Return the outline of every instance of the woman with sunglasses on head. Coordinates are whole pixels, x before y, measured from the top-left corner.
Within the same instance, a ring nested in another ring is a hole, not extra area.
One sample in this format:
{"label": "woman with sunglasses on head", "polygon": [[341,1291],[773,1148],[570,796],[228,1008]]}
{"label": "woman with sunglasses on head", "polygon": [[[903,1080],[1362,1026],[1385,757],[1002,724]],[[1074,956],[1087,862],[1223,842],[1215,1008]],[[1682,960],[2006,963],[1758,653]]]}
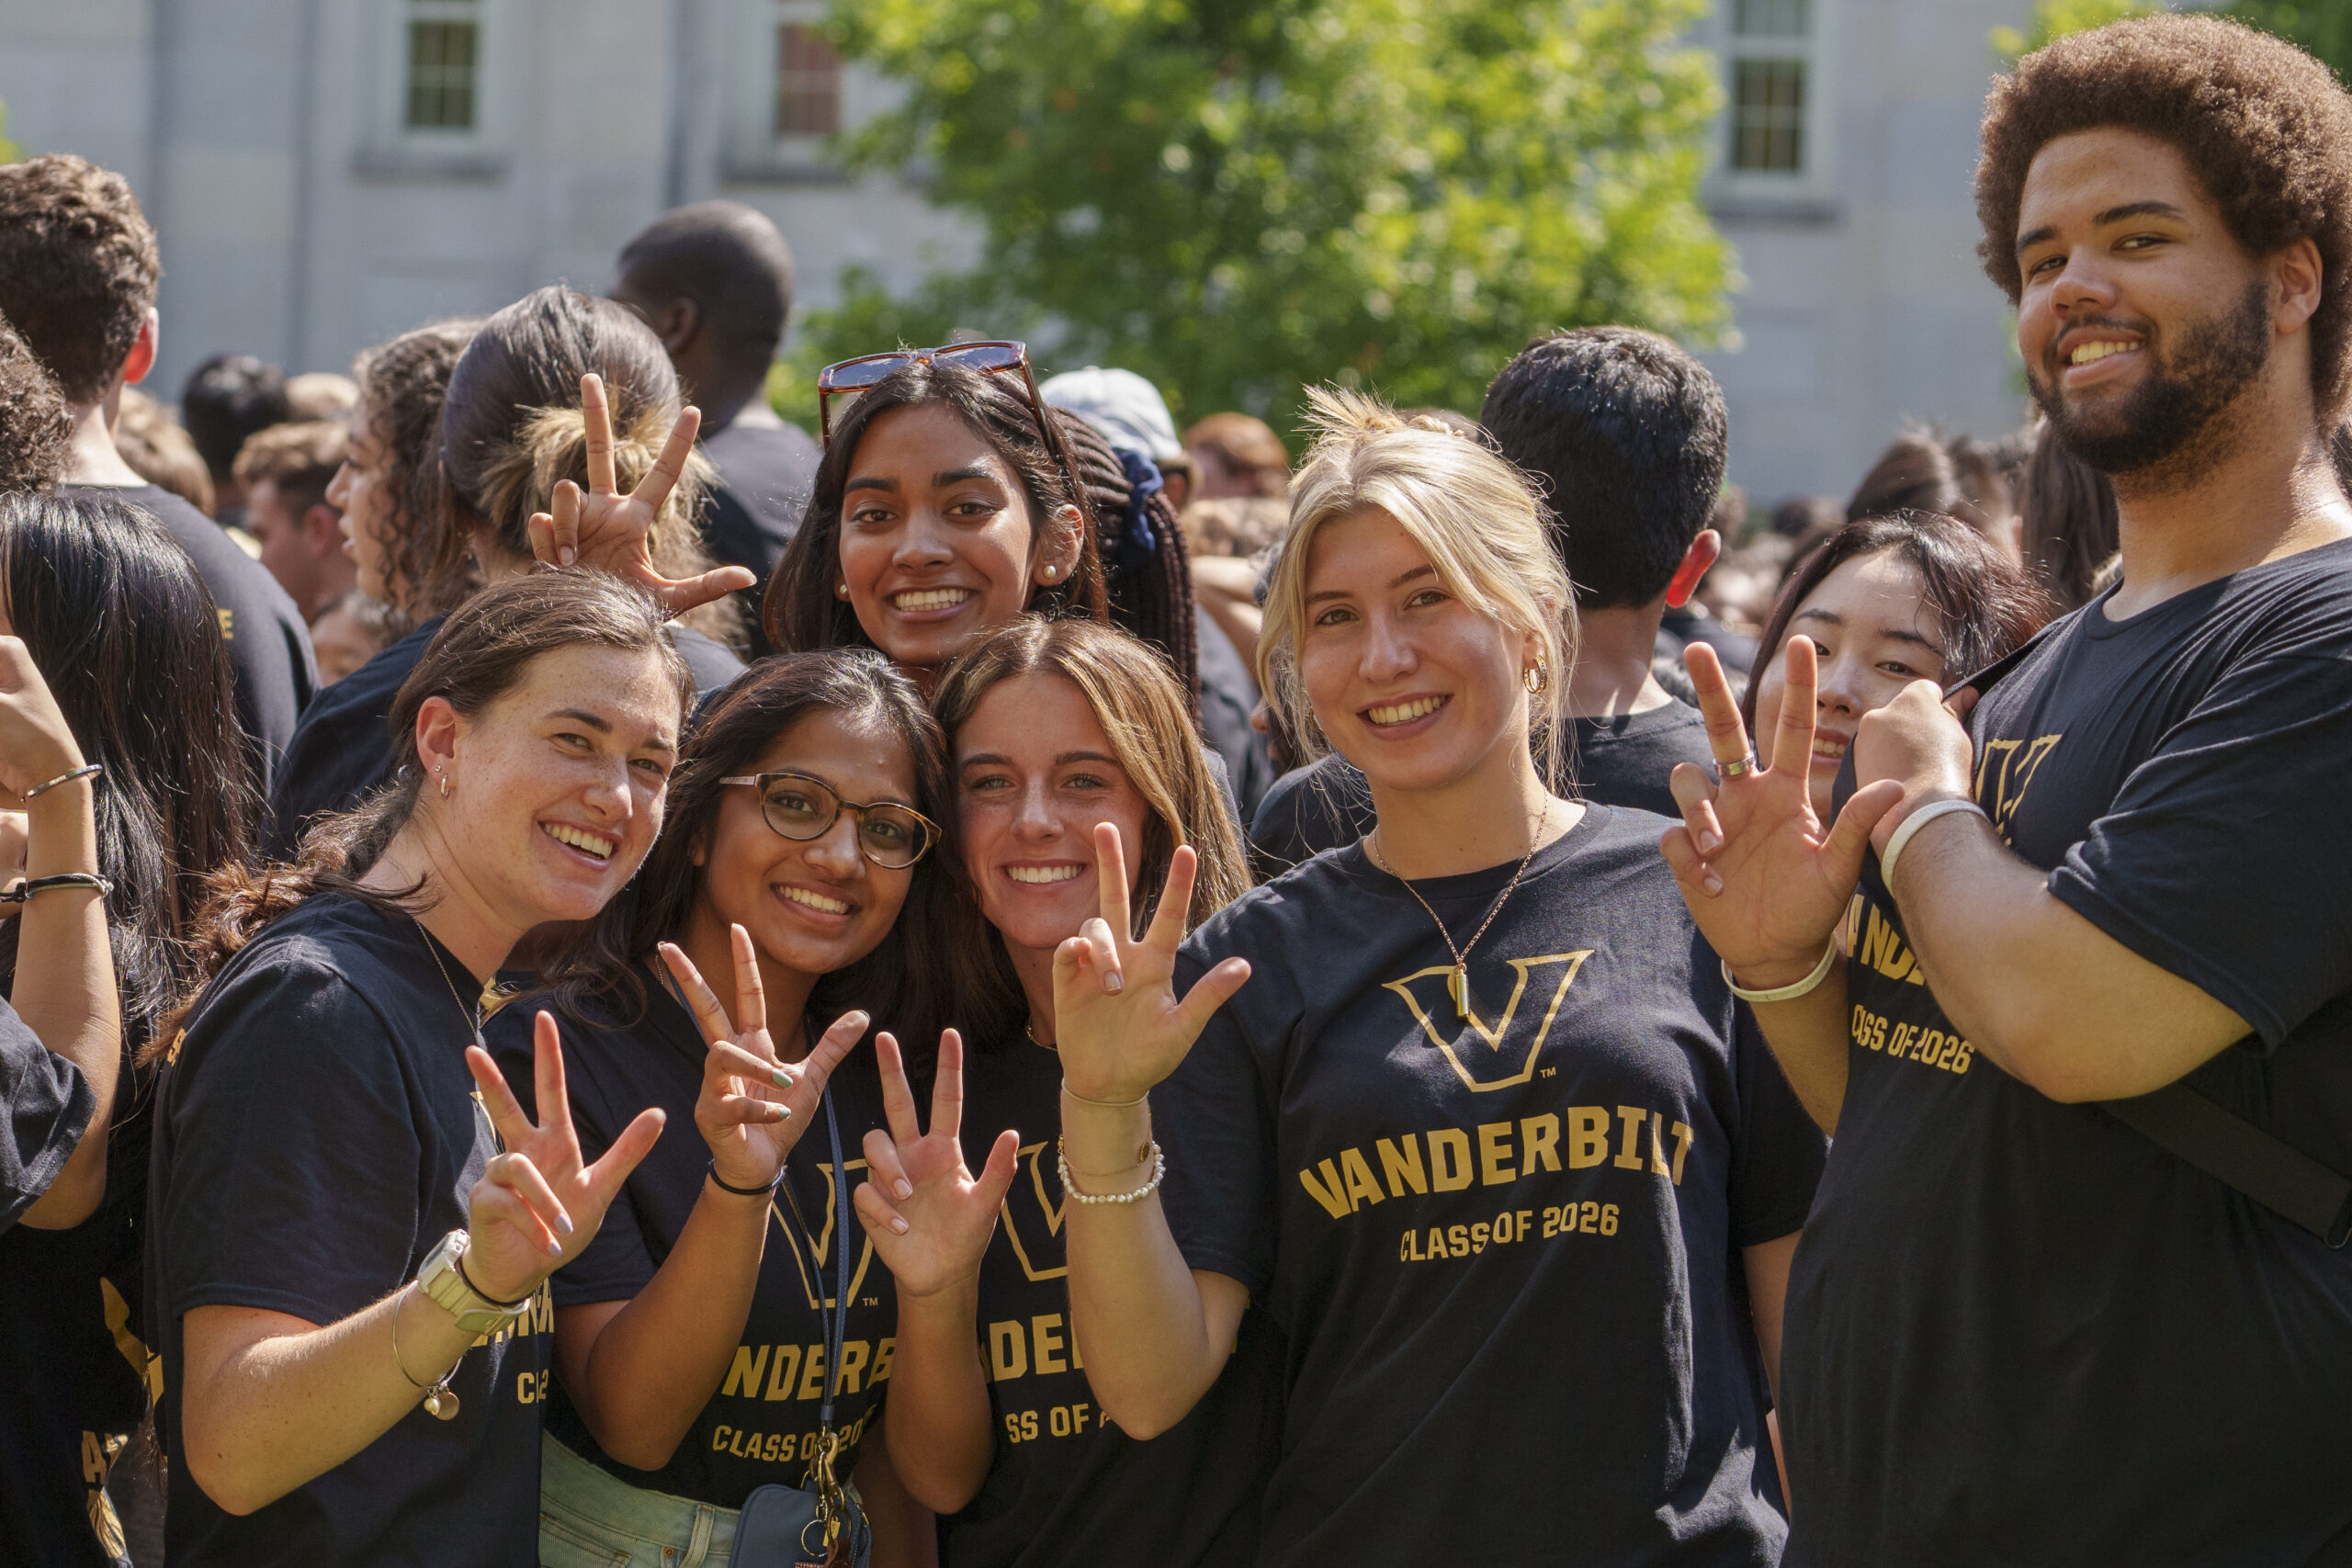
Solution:
{"label": "woman with sunglasses on head", "polygon": [[[595,1154],[650,1103],[702,1135],[667,1139],[628,1178],[595,1242],[554,1278],[555,1349],[541,1503],[540,1562],[560,1566],[667,1552],[725,1561],[755,1489],[773,1483],[815,1491],[852,1480],[840,1536],[862,1564],[865,1515],[879,1564],[931,1562],[933,1521],[895,1485],[878,1433],[884,1393],[893,1386],[891,1285],[846,1213],[860,1138],[884,1120],[874,1055],[853,1051],[873,1014],[927,1041],[944,1012],[939,984],[915,957],[943,949],[948,896],[940,866],[923,864],[949,800],[944,743],[915,688],[877,654],[860,650],[764,660],[710,701],[673,774],[667,827],[628,899],[608,908],[575,955],[545,974],[568,1030],[568,1088],[584,1150]],[[529,1010],[509,1006],[489,1027],[492,1046],[522,1095],[532,1076]],[[741,1081],[735,1046],[780,1062],[774,1083]]]}
{"label": "woman with sunglasses on head", "polygon": [[1287,1345],[1283,1450],[1268,1481],[1261,1563],[1771,1562],[1787,1531],[1765,1423],[1785,1271],[1821,1168],[1824,1146],[1709,957],[1657,852],[1660,818],[1553,794],[1574,628],[1572,594],[1522,477],[1482,446],[1348,394],[1314,393],[1322,435],[1293,491],[1293,518],[1267,601],[1260,669],[1298,735],[1324,737],[1368,777],[1378,830],[1246,895],[1184,942],[1164,917],[1139,941],[1122,931],[1119,833],[1098,829],[1107,912],[1055,956],[1074,1342],[1106,1412],[1137,1436],[1176,1424],[1214,1382],[1247,1318],[1264,1314]]}
{"label": "woman with sunglasses on head", "polygon": [[[393,707],[401,772],[362,807],[313,827],[294,864],[219,872],[197,934],[205,989],[170,1027],[153,1153],[147,1270],[164,1369],[159,1412],[170,1465],[166,1552],[173,1564],[423,1562],[510,1567],[534,1553],[549,1274],[593,1239],[617,1184],[661,1132],[659,1110],[634,1118],[599,1161],[584,1161],[569,1116],[554,1019],[536,1021],[537,1121],[521,1111],[480,1040],[482,987],[527,931],[588,921],[625,887],[654,840],[692,683],[645,595],[602,574],[560,570],[492,584],[453,614],[429,645]],[[741,1055],[747,1076],[772,1071],[770,1059]]]}
{"label": "woman with sunglasses on head", "polygon": [[[1180,691],[1152,651],[1125,634],[1087,623],[1025,621],[996,632],[949,669],[934,701],[954,744],[963,867],[977,900],[956,943],[957,1014],[974,1045],[943,1038],[927,1131],[893,1047],[880,1052],[890,1128],[866,1139],[874,1179],[856,1193],[862,1219],[898,1282],[898,1357],[888,1428],[891,1451],[911,1493],[941,1513],[950,1568],[1248,1563],[1254,1554],[1259,1499],[1278,1437],[1273,1349],[1252,1321],[1229,1368],[1189,1419],[1148,1445],[1106,1426],[1075,1350],[1062,1243],[1067,1197],[1054,1152],[1061,1077],[1052,979],[1054,950],[1103,908],[1091,847],[1098,824],[1115,823],[1126,850],[1118,882],[1137,891],[1122,908],[1139,923],[1171,898],[1164,922],[1187,929],[1247,886],[1240,844]],[[1202,873],[1170,880],[1179,855]]]}

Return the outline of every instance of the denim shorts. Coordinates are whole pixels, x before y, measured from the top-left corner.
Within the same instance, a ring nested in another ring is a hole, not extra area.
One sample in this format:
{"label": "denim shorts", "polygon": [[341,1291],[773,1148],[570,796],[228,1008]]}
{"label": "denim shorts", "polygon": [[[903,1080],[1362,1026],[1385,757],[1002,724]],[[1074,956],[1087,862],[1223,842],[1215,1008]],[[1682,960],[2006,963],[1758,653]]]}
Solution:
{"label": "denim shorts", "polygon": [[725,1568],[735,1538],[738,1511],[630,1485],[579,1456],[549,1436],[543,1436],[539,1548],[541,1568]]}

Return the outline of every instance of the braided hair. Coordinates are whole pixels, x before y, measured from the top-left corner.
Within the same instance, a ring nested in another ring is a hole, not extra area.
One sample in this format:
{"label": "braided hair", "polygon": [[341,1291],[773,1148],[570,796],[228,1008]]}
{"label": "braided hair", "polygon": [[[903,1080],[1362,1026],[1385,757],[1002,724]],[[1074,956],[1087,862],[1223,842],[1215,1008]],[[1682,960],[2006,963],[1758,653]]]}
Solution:
{"label": "braided hair", "polygon": [[1097,525],[1114,624],[1156,648],[1168,661],[1196,717],[1198,707],[1198,650],[1194,600],[1184,539],[1178,516],[1160,485],[1157,469],[1146,458],[1125,457],[1085,419],[1059,409],[1054,412]]}

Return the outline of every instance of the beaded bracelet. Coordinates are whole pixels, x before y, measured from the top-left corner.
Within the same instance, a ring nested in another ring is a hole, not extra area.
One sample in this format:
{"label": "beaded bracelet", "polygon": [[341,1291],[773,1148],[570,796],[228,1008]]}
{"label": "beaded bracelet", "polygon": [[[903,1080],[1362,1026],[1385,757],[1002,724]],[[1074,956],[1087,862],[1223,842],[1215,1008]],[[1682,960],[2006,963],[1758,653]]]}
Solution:
{"label": "beaded bracelet", "polygon": [[1131,1204],[1148,1197],[1159,1189],[1165,1175],[1165,1156],[1155,1140],[1148,1145],[1152,1174],[1144,1185],[1130,1191],[1102,1194],[1088,1194],[1078,1188],[1068,1162],[1066,1152],[1057,1147],[1057,1167],[1066,1197],[1083,1205],[1114,1204]]}

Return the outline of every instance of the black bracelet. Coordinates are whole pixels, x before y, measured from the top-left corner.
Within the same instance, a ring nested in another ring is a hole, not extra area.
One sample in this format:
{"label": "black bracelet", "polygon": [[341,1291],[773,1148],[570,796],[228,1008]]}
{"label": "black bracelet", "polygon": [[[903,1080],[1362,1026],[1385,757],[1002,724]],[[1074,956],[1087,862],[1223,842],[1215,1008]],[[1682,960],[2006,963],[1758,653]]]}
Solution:
{"label": "black bracelet", "polygon": [[464,1257],[461,1252],[453,1261],[453,1267],[466,1288],[481,1300],[503,1311],[517,1311],[527,1306],[537,1293],[536,1290],[518,1300],[508,1302],[491,1296],[473,1281],[465,1268]]}
{"label": "black bracelet", "polygon": [[50,875],[21,882],[0,895],[0,903],[22,904],[40,892],[53,888],[74,886],[94,888],[103,897],[109,896],[115,887],[111,881],[96,874],[77,872]]}
{"label": "black bracelet", "polygon": [[714,1159],[707,1171],[707,1179],[721,1190],[732,1195],[747,1197],[767,1197],[773,1194],[781,1181],[783,1174],[781,1165],[775,1178],[763,1187],[743,1188],[729,1184],[717,1173]]}

